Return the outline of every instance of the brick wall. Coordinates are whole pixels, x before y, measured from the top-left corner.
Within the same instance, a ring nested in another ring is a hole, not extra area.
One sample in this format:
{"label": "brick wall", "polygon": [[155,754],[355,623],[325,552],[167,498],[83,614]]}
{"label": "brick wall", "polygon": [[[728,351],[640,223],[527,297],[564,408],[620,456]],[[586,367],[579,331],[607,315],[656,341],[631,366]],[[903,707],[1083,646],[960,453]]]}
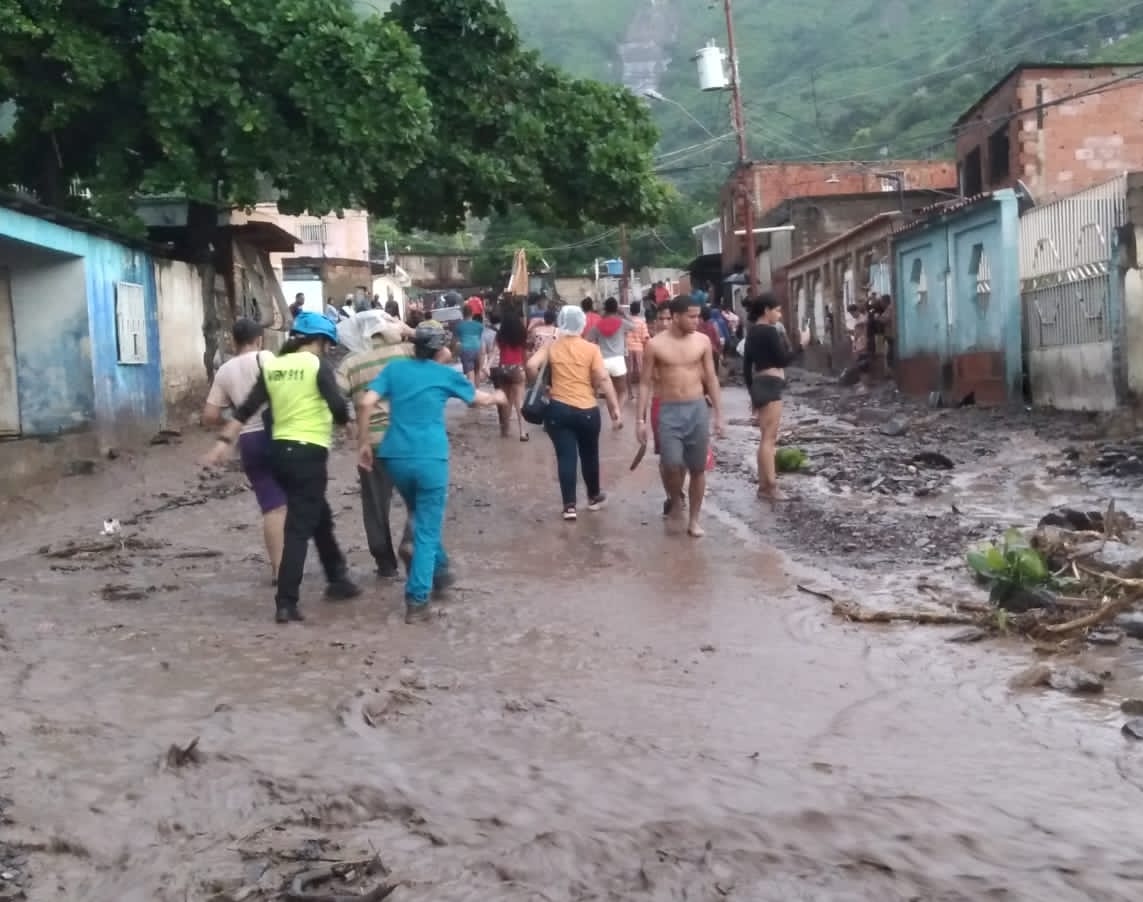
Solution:
{"label": "brick wall", "polygon": [[468,255],[446,254],[422,254],[410,253],[396,255],[394,259],[398,265],[402,267],[416,286],[429,289],[456,288],[471,285],[471,270],[472,258]]}
{"label": "brick wall", "polygon": [[[948,161],[879,160],[860,164],[850,163],[780,162],[752,165],[756,218],[793,198],[827,198],[832,196],[879,192],[887,186],[875,172],[904,172],[906,190],[927,189],[956,190],[956,164]],[[736,175],[721,190],[723,269],[728,272],[735,264],[745,261],[745,236],[734,236],[734,230],[743,226],[743,210],[740,203],[736,226],[732,208]],[[895,199],[897,188],[893,183],[886,196]],[[867,215],[871,216],[882,210],[878,207]],[[848,229],[862,220],[850,222]],[[897,209],[895,201],[889,209]]]}
{"label": "brick wall", "polygon": [[364,286],[371,297],[373,278],[369,262],[331,261],[322,261],[322,279],[325,298],[333,298],[336,304],[341,305],[347,296],[354,294],[358,286]]}
{"label": "brick wall", "polygon": [[[1130,65],[1092,68],[1021,70],[982,103],[962,125],[956,143],[958,165],[969,169],[969,154],[979,149],[983,191],[1014,187],[1022,179],[1038,203],[1048,202],[1100,183],[1121,172],[1143,169],[1143,82],[1132,81],[1102,93],[1024,114],[1007,123],[1004,117],[1088,89],[1135,70]],[[1008,137],[1007,167],[994,158],[1001,145],[989,139],[999,133]],[[994,162],[1002,173],[994,175]]]}

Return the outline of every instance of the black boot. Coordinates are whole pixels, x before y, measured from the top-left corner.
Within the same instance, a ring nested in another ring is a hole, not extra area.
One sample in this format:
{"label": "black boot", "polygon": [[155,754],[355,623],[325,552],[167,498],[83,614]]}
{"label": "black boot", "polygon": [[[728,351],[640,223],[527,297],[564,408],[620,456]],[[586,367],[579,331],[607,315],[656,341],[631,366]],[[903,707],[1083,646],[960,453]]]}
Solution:
{"label": "black boot", "polygon": [[304,621],[304,617],[296,605],[279,605],[276,609],[275,622],[279,624],[283,624],[291,622],[300,622]]}
{"label": "black boot", "polygon": [[357,597],[362,593],[362,589],[345,574],[329,581],[325,591],[325,600],[332,602],[347,601]]}

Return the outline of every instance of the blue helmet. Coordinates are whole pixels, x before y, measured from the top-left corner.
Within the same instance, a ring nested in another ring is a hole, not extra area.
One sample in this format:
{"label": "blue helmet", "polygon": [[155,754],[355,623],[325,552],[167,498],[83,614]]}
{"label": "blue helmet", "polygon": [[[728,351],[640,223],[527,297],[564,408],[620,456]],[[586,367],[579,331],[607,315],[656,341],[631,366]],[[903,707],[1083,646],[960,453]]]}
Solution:
{"label": "blue helmet", "polygon": [[290,330],[291,334],[309,337],[324,337],[334,344],[338,344],[338,335],[335,325],[325,316],[314,312],[304,311],[296,316]]}
{"label": "blue helmet", "polygon": [[422,348],[427,351],[434,353],[446,347],[449,342],[449,334],[439,321],[430,319],[421,322],[416,327],[413,339],[414,346]]}

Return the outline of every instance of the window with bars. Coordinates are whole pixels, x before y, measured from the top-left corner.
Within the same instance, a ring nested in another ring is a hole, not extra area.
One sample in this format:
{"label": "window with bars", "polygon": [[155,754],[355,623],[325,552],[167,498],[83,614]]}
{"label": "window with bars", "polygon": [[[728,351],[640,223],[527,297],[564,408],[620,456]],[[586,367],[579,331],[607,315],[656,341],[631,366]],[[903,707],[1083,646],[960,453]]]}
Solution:
{"label": "window with bars", "polygon": [[119,281],[116,285],[116,317],[118,348],[118,362],[123,365],[144,365],[148,363],[148,327],[146,313],[144,287],[140,284]]}
{"label": "window with bars", "polygon": [[299,230],[300,234],[299,236],[302,242],[308,244],[325,244],[327,235],[325,222],[315,224],[305,224],[301,225]]}
{"label": "window with bars", "polygon": [[923,304],[928,298],[928,292],[927,279],[924,264],[921,258],[918,257],[913,260],[910,278],[910,282],[912,286],[915,303],[919,305]]}

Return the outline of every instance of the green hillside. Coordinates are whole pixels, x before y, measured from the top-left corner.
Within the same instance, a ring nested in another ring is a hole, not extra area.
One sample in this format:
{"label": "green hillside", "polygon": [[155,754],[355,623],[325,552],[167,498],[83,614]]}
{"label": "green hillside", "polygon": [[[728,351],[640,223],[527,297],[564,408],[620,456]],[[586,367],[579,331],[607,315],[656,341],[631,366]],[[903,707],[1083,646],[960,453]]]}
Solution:
{"label": "green hillside", "polygon": [[[735,16],[752,156],[758,157],[861,158],[926,156],[944,151],[950,122],[1015,61],[1143,57],[1143,40],[1134,37],[1108,48],[1103,43],[1143,29],[1143,0],[962,0],[958,3],[923,0],[735,0]],[[556,62],[596,77],[618,79],[617,46],[625,38],[623,23],[653,0],[506,0],[526,39]],[[683,23],[668,51],[672,62],[659,90],[686,107],[716,135],[729,130],[725,97],[698,92],[692,54],[710,38],[726,44],[721,4],[686,0],[656,0],[656,14],[676,13]],[[706,137],[701,128],[672,106],[657,103],[665,152],[698,143]],[[680,176],[733,157],[733,142],[726,141],[717,153],[688,155],[674,167]]]}
{"label": "green hillside", "polygon": [[[948,156],[951,152],[950,129],[953,120],[1018,60],[1143,62],[1143,0],[855,0],[733,0],[751,157],[838,160]],[[550,61],[578,75],[613,81],[623,80],[620,46],[656,40],[669,64],[657,87],[668,102],[651,102],[662,132],[660,171],[675,183],[684,197],[661,228],[633,235],[632,256],[639,262],[681,261],[694,252],[688,226],[712,215],[719,188],[730,171],[736,150],[730,131],[728,93],[701,93],[692,56],[710,39],[727,46],[722,4],[707,0],[504,0],[524,39]],[[507,217],[493,223],[489,243],[511,249],[526,237],[549,248],[545,256],[565,271],[580,270],[595,257],[618,253],[615,234],[550,231]],[[385,6],[387,0],[358,0],[365,7]]]}

